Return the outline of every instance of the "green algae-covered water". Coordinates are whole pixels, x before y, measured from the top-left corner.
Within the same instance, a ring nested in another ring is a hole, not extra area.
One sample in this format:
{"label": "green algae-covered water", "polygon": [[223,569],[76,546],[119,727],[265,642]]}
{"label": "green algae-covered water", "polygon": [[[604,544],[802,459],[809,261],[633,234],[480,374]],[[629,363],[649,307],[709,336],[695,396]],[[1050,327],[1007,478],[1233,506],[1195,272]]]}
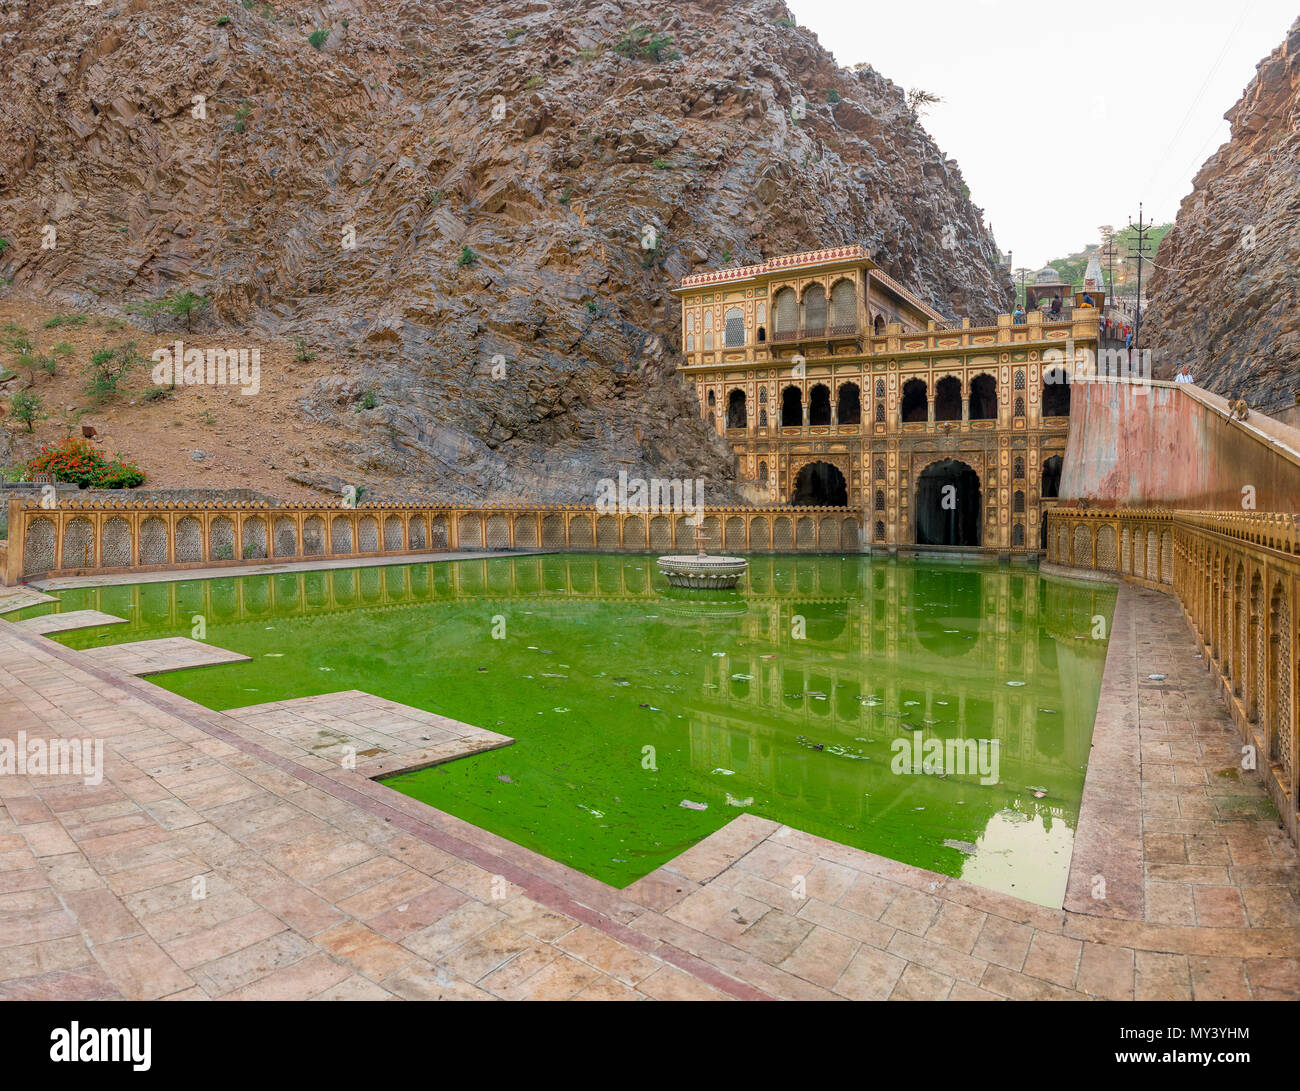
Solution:
{"label": "green algae-covered water", "polygon": [[192,633],[196,614],[203,616],[207,642],[251,656],[251,661],[155,676],[153,682],[217,710],[355,688],[510,735],[515,745],[388,780],[389,786],[618,886],[632,882],[746,811],[851,845],[1053,906],[1062,902],[1096,708],[1115,589],[1053,580],[1021,568],[825,557],[757,557],[736,593],[670,590],[650,556],[547,555],[68,590],[59,601],[11,617],[92,607],[130,621],[57,637],[74,648]]}

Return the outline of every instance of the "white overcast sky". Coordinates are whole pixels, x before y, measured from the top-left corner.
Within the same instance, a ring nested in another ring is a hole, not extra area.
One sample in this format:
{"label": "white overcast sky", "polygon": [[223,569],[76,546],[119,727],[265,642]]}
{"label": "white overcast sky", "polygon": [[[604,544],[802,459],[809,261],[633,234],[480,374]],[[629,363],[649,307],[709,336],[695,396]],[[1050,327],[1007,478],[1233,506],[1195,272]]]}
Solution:
{"label": "white overcast sky", "polygon": [[[1008,0],[914,0],[902,3],[786,0],[796,16],[845,67],[864,60],[904,88],[921,87],[945,99],[926,114],[925,125],[945,153],[956,159],[1003,252],[1013,251],[1014,265],[1034,268],[1097,241],[1098,226],[1137,220],[1139,200],[1156,223],[1172,220],[1202,163],[1229,137],[1224,113],[1237,101],[1260,61],[1279,45],[1300,10],[1298,0],[1138,0],[1100,4],[1012,2]],[[1096,140],[1061,140],[1077,149],[1057,160],[1043,153],[1044,127],[1054,115],[1077,133],[1093,131]]]}

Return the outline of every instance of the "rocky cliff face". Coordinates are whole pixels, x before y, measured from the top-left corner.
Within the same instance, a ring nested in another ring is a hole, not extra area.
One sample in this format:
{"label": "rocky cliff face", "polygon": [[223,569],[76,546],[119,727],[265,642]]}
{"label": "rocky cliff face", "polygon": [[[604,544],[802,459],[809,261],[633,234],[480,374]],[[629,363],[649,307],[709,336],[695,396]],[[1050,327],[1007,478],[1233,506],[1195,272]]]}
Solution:
{"label": "rocky cliff face", "polygon": [[1300,22],[1296,20],[1283,43],[1261,63],[1241,99],[1226,115],[1231,124],[1230,139],[1202,166],[1169,234],[1160,245],[1147,322],[1157,375],[1169,376],[1177,359],[1192,363],[1196,382],[1227,397],[1243,397],[1260,408],[1283,408],[1300,392],[1300,238],[1295,226],[1300,215]]}
{"label": "rocky cliff face", "polygon": [[[946,313],[984,314],[1007,308],[1011,286],[959,173],[909,113],[901,89],[872,70],[845,71],[775,0],[493,2],[472,4],[382,0],[263,4],[258,0],[105,0],[98,8],[61,1],[0,15],[0,232],[12,245],[0,258],[11,296],[55,298],[101,313],[167,291],[192,289],[213,301],[190,340],[229,344],[245,336],[305,342],[318,353],[314,363],[262,381],[298,386],[297,416],[317,438],[315,465],[380,492],[468,499],[591,500],[595,479],[618,474],[705,477],[710,501],[734,489],[732,461],[674,372],[679,313],[669,289],[691,270],[861,240],[884,268]],[[55,249],[41,249],[44,225],[58,229]],[[265,443],[250,411],[248,444]]]}

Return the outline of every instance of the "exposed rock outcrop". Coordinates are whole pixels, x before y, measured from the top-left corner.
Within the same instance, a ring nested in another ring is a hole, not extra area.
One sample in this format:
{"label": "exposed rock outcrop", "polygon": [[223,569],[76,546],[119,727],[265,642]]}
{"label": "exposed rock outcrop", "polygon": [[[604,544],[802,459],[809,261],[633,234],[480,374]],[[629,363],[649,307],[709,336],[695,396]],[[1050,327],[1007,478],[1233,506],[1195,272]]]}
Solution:
{"label": "exposed rock outcrop", "polygon": [[1192,363],[1197,383],[1225,396],[1244,397],[1256,407],[1279,408],[1292,404],[1300,389],[1300,204],[1300,18],[1281,45],[1261,63],[1239,102],[1226,115],[1231,124],[1231,138],[1202,166],[1169,234],[1160,245],[1147,322],[1158,377],[1170,377],[1176,359]]}
{"label": "exposed rock outcrop", "polygon": [[[732,461],[674,372],[679,312],[668,289],[692,269],[862,240],[885,268],[946,313],[986,314],[1007,307],[1011,285],[955,163],[942,154],[907,108],[901,89],[871,69],[843,70],[777,0],[493,2],[476,4],[375,0],[241,5],[222,0],[106,0],[98,9],[68,2],[0,15],[0,232],[13,244],[0,258],[10,289],[103,311],[168,290],[191,289],[212,298],[203,329],[305,341],[318,351],[315,365],[261,381],[300,384],[299,416],[335,429],[323,469],[383,490],[464,499],[591,499],[596,479],[618,473],[706,478],[710,500],[732,494]],[[672,38],[662,49],[618,48],[635,25]],[[57,248],[41,249],[44,225],[57,227]],[[372,392],[375,407],[353,412],[361,393]]]}

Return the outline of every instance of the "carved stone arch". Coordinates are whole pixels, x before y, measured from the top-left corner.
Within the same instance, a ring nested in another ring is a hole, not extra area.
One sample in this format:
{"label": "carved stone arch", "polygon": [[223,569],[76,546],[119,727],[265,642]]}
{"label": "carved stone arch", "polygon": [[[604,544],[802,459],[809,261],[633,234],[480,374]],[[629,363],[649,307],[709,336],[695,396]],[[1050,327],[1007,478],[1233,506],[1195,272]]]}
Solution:
{"label": "carved stone arch", "polygon": [[851,482],[848,455],[834,454],[815,454],[791,456],[789,467],[789,479],[792,483],[806,466],[816,463],[826,463],[835,467],[844,477],[846,482]]}

